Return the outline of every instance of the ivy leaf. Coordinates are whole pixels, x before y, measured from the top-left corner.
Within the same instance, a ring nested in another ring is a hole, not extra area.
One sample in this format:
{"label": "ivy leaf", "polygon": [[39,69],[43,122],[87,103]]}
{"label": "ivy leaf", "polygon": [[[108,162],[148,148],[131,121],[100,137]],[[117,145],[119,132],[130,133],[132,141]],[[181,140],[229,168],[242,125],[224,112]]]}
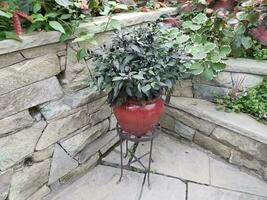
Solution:
{"label": "ivy leaf", "polygon": [[59,22],[55,21],[49,21],[49,24],[53,29],[58,31],[64,34],[65,34],[65,31],[63,27]]}
{"label": "ivy leaf", "polygon": [[121,30],[121,25],[119,21],[115,19],[111,19],[110,24],[111,27],[117,30]]}
{"label": "ivy leaf", "polygon": [[204,79],[208,80],[212,80],[214,76],[214,73],[212,69],[210,68],[205,68],[205,69],[201,75]]}
{"label": "ivy leaf", "polygon": [[241,38],[241,42],[245,49],[248,49],[252,47],[253,43],[252,39],[250,37],[246,36],[245,36]]}
{"label": "ivy leaf", "polygon": [[230,46],[224,45],[220,48],[220,54],[223,58],[230,54],[231,53],[231,49]]}
{"label": "ivy leaf", "polygon": [[204,24],[208,19],[206,15],[202,13],[200,13],[192,19],[193,22],[197,24]]}
{"label": "ivy leaf", "polygon": [[246,29],[246,27],[242,24],[244,23],[238,23],[236,27],[235,25],[235,30],[236,34],[240,35],[245,33]]}
{"label": "ivy leaf", "polygon": [[246,20],[248,16],[248,15],[249,14],[244,11],[240,11],[242,12],[237,12],[236,15],[237,19],[241,21],[244,20]]}
{"label": "ivy leaf", "polygon": [[212,69],[216,71],[217,72],[222,71],[226,66],[226,64],[224,63],[213,63],[212,65]]}
{"label": "ivy leaf", "polygon": [[189,29],[195,31],[200,29],[202,27],[199,25],[194,24],[190,21],[185,21],[182,25],[185,29]]}
{"label": "ivy leaf", "polygon": [[0,10],[0,16],[7,18],[11,18],[12,16],[12,14],[10,13],[5,12]]}

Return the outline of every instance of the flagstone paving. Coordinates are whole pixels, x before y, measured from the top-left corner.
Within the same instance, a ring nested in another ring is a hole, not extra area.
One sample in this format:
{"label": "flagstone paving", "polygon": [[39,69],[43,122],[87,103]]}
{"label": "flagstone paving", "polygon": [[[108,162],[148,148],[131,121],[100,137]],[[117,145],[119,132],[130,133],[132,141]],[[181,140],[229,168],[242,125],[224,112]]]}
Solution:
{"label": "flagstone paving", "polygon": [[[84,176],[61,191],[55,192],[47,199],[56,200],[166,200],[261,200],[267,200],[267,183],[257,178],[242,171],[238,168],[230,165],[216,158],[203,150],[189,144],[183,143],[172,137],[163,134],[155,140],[153,152],[152,174],[150,178],[151,182],[151,187],[147,186],[147,175],[142,171],[142,167],[137,163],[133,164],[131,169],[125,169],[122,181],[118,183],[120,172],[119,165],[120,159],[119,148],[114,149],[111,153],[104,158],[102,164],[98,165]],[[140,144],[137,149],[136,155],[146,152],[149,148],[149,144]],[[142,162],[146,163],[148,159],[144,158]]]}

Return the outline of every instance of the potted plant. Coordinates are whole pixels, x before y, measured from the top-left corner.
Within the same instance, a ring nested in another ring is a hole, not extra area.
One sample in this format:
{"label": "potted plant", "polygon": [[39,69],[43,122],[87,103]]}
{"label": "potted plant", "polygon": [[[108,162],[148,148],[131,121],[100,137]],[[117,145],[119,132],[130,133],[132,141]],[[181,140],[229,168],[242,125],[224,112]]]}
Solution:
{"label": "potted plant", "polygon": [[183,59],[180,58],[183,53],[178,50],[173,48],[172,45],[168,45],[162,36],[162,31],[156,24],[152,24],[142,28],[142,27],[132,30],[125,30],[117,34],[114,38],[111,45],[102,47],[99,51],[91,53],[95,67],[96,83],[99,90],[108,92],[108,101],[112,107],[119,124],[125,132],[138,136],[142,136],[148,131],[154,128],[159,121],[164,108],[164,103],[161,96],[169,89],[171,88],[176,81],[182,78],[182,68]]}

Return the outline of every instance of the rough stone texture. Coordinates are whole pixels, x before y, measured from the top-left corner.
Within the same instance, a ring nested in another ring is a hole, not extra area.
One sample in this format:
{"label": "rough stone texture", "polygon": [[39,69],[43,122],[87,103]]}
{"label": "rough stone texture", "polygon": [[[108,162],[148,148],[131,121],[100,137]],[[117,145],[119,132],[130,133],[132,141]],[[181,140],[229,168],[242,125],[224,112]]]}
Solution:
{"label": "rough stone texture", "polygon": [[220,143],[215,140],[200,133],[196,133],[194,138],[194,142],[199,145],[222,157],[226,159],[230,158],[231,153],[231,149],[228,147]]}
{"label": "rough stone texture", "polygon": [[65,177],[60,178],[60,184],[66,184],[72,182],[78,178],[79,178],[86,173],[91,169],[96,166],[97,163],[100,157],[99,153],[94,154],[96,155],[91,156],[91,158],[89,159],[84,163],[80,165],[75,169],[70,172],[64,176]]}
{"label": "rough stone texture", "polygon": [[37,142],[46,124],[46,123],[42,121],[33,125],[33,126],[27,129],[25,129],[12,135],[2,138],[0,138],[0,170],[4,170],[7,169],[18,162],[22,161],[24,158],[32,154],[34,150],[35,145]]}
{"label": "rough stone texture", "polygon": [[76,108],[78,107],[86,104],[97,100],[106,95],[104,93],[100,93],[96,91],[96,87],[89,87],[84,89],[83,89],[77,92],[78,93],[70,94],[66,94],[64,97],[64,103],[72,107],[72,108]]}
{"label": "rough stone texture", "polygon": [[89,120],[91,125],[94,125],[104,120],[105,119],[110,117],[111,115],[111,109],[108,105],[104,105],[100,110],[90,115],[90,119]]}
{"label": "rough stone texture", "polygon": [[186,80],[182,81],[179,81],[175,84],[173,89],[172,96],[178,96],[189,97],[193,97],[192,82],[191,80]]}
{"label": "rough stone texture", "polygon": [[[267,144],[267,126],[244,114],[240,113],[227,113],[222,111],[218,111],[213,103],[204,100],[187,98],[179,97],[173,97],[170,102],[170,106],[174,107],[188,113],[219,125],[225,127],[238,133],[260,142]],[[190,124],[185,123],[185,124],[190,126]],[[204,133],[206,131],[200,131]],[[184,122],[183,120],[180,121]]]}
{"label": "rough stone texture", "polygon": [[196,98],[203,99],[211,101],[215,101],[216,98],[222,98],[228,94],[230,90],[228,88],[218,87],[208,85],[198,84],[194,84],[193,89],[194,87],[194,97]]}
{"label": "rough stone texture", "polygon": [[[187,111],[178,110],[170,107],[166,107],[165,112],[177,120],[188,126],[198,130],[208,135],[214,130],[215,126],[214,124],[207,121],[199,118],[187,113]],[[171,100],[172,101],[173,97]]]}
{"label": "rough stone texture", "polygon": [[54,145],[52,145],[50,146],[45,149],[39,151],[35,151],[33,154],[32,158],[34,162],[39,162],[47,159],[51,157],[52,157],[54,150]]}
{"label": "rough stone texture", "polygon": [[48,183],[49,185],[53,183],[57,180],[65,175],[69,172],[76,168],[78,166],[78,162],[68,155],[65,151],[60,145],[56,144],[53,156],[53,158],[50,171],[49,181]]}
{"label": "rough stone texture", "polygon": [[259,174],[265,178],[267,181],[267,164],[265,164],[261,163],[252,156],[241,153],[239,151],[233,150],[231,153],[231,158],[230,156],[229,162],[235,164],[239,166],[245,167],[249,169],[254,170]]}
{"label": "rough stone texture", "polygon": [[174,131],[175,129],[175,119],[169,115],[168,111],[166,111],[161,117],[161,118],[160,122],[161,126],[162,127],[169,130]]}
{"label": "rough stone texture", "polygon": [[264,144],[256,141],[227,129],[220,127],[216,127],[211,136],[212,137],[228,146],[232,146],[255,157],[260,160],[265,161],[267,164],[267,144]]}
{"label": "rough stone texture", "polygon": [[112,141],[114,137],[116,137],[117,134],[116,131],[112,131],[114,132],[109,132],[103,135],[92,143],[88,145],[83,149],[79,155],[79,163],[83,163],[87,161],[88,159],[89,158],[97,152],[106,145]]}
{"label": "rough stone texture", "polygon": [[47,55],[30,60],[27,60],[18,64],[13,65],[0,70],[0,95],[3,94],[7,93],[14,90],[30,84],[56,75],[60,72],[60,67],[58,59],[56,55],[52,54],[47,54]]}
{"label": "rough stone texture", "polygon": [[64,43],[54,43],[56,44],[51,44],[43,46],[35,47],[36,48],[25,49],[21,51],[22,54],[25,58],[29,59],[42,56],[44,55],[51,54],[55,55],[59,52],[66,50],[66,44]]}
{"label": "rough stone texture", "polygon": [[110,126],[109,130],[112,130],[116,128],[117,120],[114,114],[112,114],[110,118]]}
{"label": "rough stone texture", "polygon": [[101,135],[107,132],[109,127],[109,123],[108,119],[103,122],[92,127],[91,126],[87,126],[78,131],[73,134],[73,136],[67,139],[60,143],[63,148],[67,151],[69,155],[74,156],[79,152],[88,144],[89,144],[99,137]]}
{"label": "rough stone texture", "polygon": [[260,196],[264,196],[267,197],[267,183],[257,178],[239,170],[239,169],[222,162],[212,159],[211,158],[210,163],[210,164],[211,185],[219,187],[237,191],[248,193]]}
{"label": "rough stone texture", "polygon": [[3,95],[0,96],[0,119],[11,115],[24,110],[35,106],[45,102],[59,98],[62,96],[62,91],[57,79],[54,77],[38,82],[34,83],[30,85],[13,91],[7,94]]}
{"label": "rough stone texture", "polygon": [[220,72],[212,81],[208,81],[204,79],[199,76],[195,76],[193,79],[193,83],[195,84],[199,84],[210,85],[222,87],[228,88],[232,88],[233,86],[231,74],[230,72]]}
{"label": "rough stone texture", "polygon": [[226,60],[227,67],[225,70],[225,71],[236,72],[252,74],[260,75],[262,76],[267,75],[267,71],[266,67],[267,65],[267,61],[261,61],[257,60],[240,58],[236,59],[232,58],[228,58],[230,59]]}
{"label": "rough stone texture", "polygon": [[67,51],[66,70],[65,70],[62,78],[61,79],[62,86],[64,90],[65,93],[72,93],[81,89],[88,87],[90,83],[90,80],[92,80],[91,75],[91,73],[87,67],[84,61],[78,62],[76,56],[78,47],[73,44],[68,44]]}
{"label": "rough stone texture", "polygon": [[1,120],[0,121],[0,128],[1,126],[0,133],[0,137],[1,137],[6,134],[9,133],[15,132],[24,128],[26,128],[32,125],[34,120],[33,119],[29,113],[28,110],[25,110],[9,117],[5,118]]}
{"label": "rough stone texture", "polygon": [[114,147],[120,140],[118,136],[117,135],[117,130],[112,130],[110,131],[106,134],[116,135],[113,139],[109,140],[111,141],[105,145],[100,149],[100,152],[103,156],[103,154],[107,153],[107,151]]}
{"label": "rough stone texture", "polygon": [[13,171],[14,170],[10,169],[4,172],[0,172],[0,200],[5,200],[8,195],[9,190],[10,186],[13,173]]}
{"label": "rough stone texture", "polygon": [[37,147],[36,145],[36,150],[41,150],[55,143],[61,139],[65,137],[76,130],[85,126],[89,123],[89,119],[87,106],[84,106],[75,113],[64,118],[59,119],[51,121],[49,121],[47,126],[38,142]]}
{"label": "rough stone texture", "polygon": [[243,89],[252,87],[261,83],[264,77],[265,76],[251,75],[253,74],[236,73],[232,73],[232,78],[234,86],[235,85],[242,80],[243,80],[241,86],[240,86],[241,88],[239,89]]}
{"label": "rough stone texture", "polygon": [[[40,107],[40,111],[44,117],[48,120],[54,119],[57,118],[61,118],[65,116],[67,116],[77,111],[73,108],[77,108],[86,104],[88,99],[90,103],[88,105],[88,113],[93,113],[100,109],[100,108],[106,101],[106,97],[98,99],[94,99],[96,100],[94,101],[89,100],[91,96],[88,92],[90,90],[86,88],[86,89],[77,92],[77,93],[70,95],[72,96],[65,95],[62,99],[55,101],[50,102],[39,106]],[[88,96],[84,95],[89,94]]]}
{"label": "rough stone texture", "polygon": [[161,200],[165,199],[172,200],[185,200],[186,198],[186,184],[177,179],[165,177],[166,176],[154,175],[155,174],[151,175],[151,188],[149,188],[145,186],[143,189],[142,195],[140,199],[141,200]]}
{"label": "rough stone texture", "polygon": [[42,187],[36,192],[27,199],[28,200],[42,200],[44,196],[48,195],[50,192],[51,191],[49,187],[45,185]]}
{"label": "rough stone texture", "polygon": [[201,185],[193,183],[188,183],[188,200],[267,200],[267,198],[266,197],[262,197],[255,195],[251,195],[249,194],[232,191],[221,189],[214,187]]}
{"label": "rough stone texture", "polygon": [[194,136],[196,132],[195,130],[189,127],[178,121],[176,121],[175,124],[175,132],[179,134],[180,136],[189,140],[192,141]]}
{"label": "rough stone texture", "polygon": [[[106,199],[111,200],[121,200],[125,199],[130,200],[137,200],[140,193],[144,176],[143,174],[136,173],[128,171],[125,171],[125,176],[119,184],[117,184],[120,174],[120,170],[115,168],[103,166],[99,166],[88,173],[83,177],[74,183],[69,187],[65,190],[55,196],[51,197],[50,196],[50,200],[68,200],[81,199],[79,200],[87,199],[102,200]],[[115,196],[112,194],[116,194]],[[98,187],[101,186],[101,188]]]}
{"label": "rough stone texture", "polygon": [[29,167],[25,167],[14,174],[12,180],[9,197],[10,200],[24,200],[31,196],[34,193],[43,185],[48,181],[48,177],[50,165],[50,160],[45,160],[45,161],[38,163],[35,164]]}
{"label": "rough stone texture", "polygon": [[21,52],[15,52],[11,53],[2,55],[0,55],[0,60],[1,66],[0,64],[0,69],[6,67],[10,65],[12,65],[19,62],[23,61],[25,58],[19,53]]}

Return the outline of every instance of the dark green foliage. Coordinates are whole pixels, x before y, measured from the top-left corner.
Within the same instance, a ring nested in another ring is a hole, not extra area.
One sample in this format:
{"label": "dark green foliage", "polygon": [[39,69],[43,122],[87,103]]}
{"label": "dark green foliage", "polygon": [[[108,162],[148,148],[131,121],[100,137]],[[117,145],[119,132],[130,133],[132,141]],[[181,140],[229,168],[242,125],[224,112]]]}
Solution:
{"label": "dark green foliage", "polygon": [[230,111],[247,113],[253,116],[257,119],[259,120],[263,120],[267,121],[267,76],[260,85],[251,88],[246,91],[241,92],[236,95],[230,95],[226,96],[223,100],[218,100],[218,108],[223,108],[228,112]]}
{"label": "dark green foliage", "polygon": [[109,104],[120,104],[124,102],[128,99],[135,99],[141,101],[145,101],[150,100],[163,94],[169,89],[171,88],[176,81],[182,78],[182,66],[186,58],[182,51],[175,49],[171,46],[166,45],[167,41],[162,37],[162,32],[157,25],[154,24],[147,27],[124,31],[120,32],[115,36],[111,47],[104,47],[97,53],[92,53],[93,60],[95,64],[96,82],[99,90],[106,90],[109,94]]}

